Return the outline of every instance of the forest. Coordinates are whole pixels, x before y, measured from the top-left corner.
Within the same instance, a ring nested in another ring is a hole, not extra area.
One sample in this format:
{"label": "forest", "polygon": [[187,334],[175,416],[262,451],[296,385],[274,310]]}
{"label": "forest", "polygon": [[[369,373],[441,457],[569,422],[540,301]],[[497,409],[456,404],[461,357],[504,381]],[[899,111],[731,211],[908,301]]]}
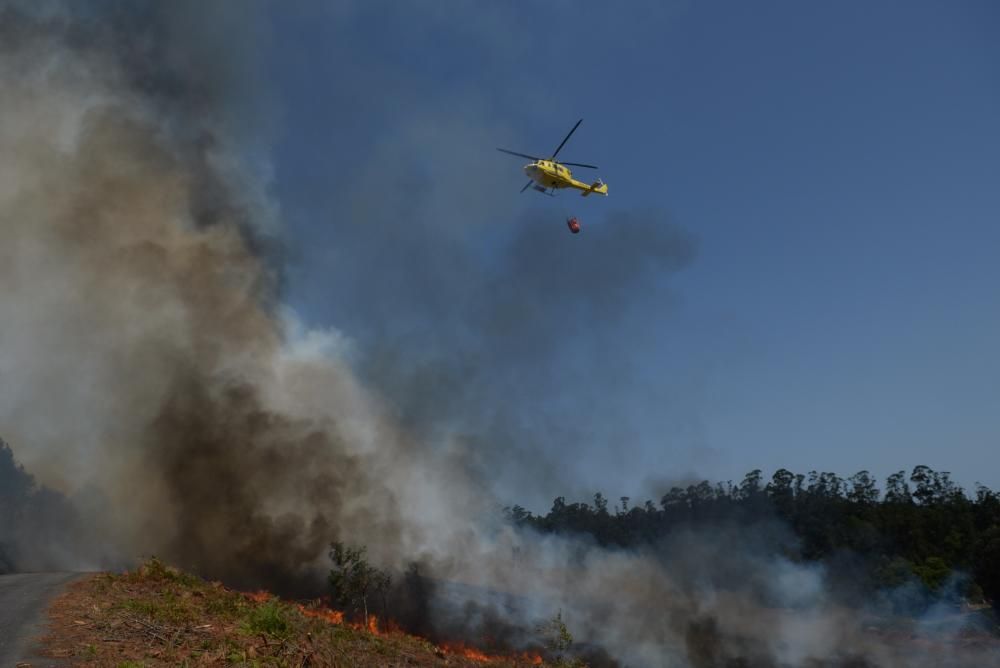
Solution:
{"label": "forest", "polygon": [[[880,597],[897,612],[912,612],[939,600],[1000,605],[1000,495],[980,484],[971,495],[951,480],[949,474],[920,465],[908,475],[902,470],[887,477],[883,490],[867,470],[844,479],[833,473],[798,474],[780,468],[767,481],[760,469],[749,472],[739,484],[702,482],[668,490],[659,500],[632,505],[630,497],[622,497],[609,509],[609,500],[598,492],[591,503],[570,502],[559,496],[545,515],[536,515],[517,505],[503,508],[508,522],[541,532],[578,535],[604,546],[625,549],[656,549],[685,531],[714,531],[737,525],[744,535],[752,535],[774,553],[794,561],[822,563],[831,588],[849,604],[868,604]],[[41,547],[93,539],[67,498],[40,485],[17,462],[10,447],[0,439],[0,573],[19,569],[24,557],[49,552]]]}
{"label": "forest", "polygon": [[1000,603],[1000,494],[978,484],[972,496],[951,480],[950,475],[919,464],[907,477],[905,470],[889,475],[882,491],[868,470],[843,478],[831,472],[796,474],[782,467],[766,480],[761,470],[750,471],[739,484],[702,482],[668,490],[655,504],[651,499],[633,506],[625,496],[609,511],[607,498],[598,492],[592,503],[569,503],[559,496],[545,515],[535,515],[518,505],[503,509],[509,521],[547,533],[586,535],[604,547],[655,548],[681,532],[735,526],[755,528],[773,551],[795,561],[819,562],[826,568],[832,591],[853,604],[873,601],[884,593],[883,601],[897,612],[914,612],[942,598],[957,603]]}
{"label": "forest", "polygon": [[74,546],[85,545],[89,548],[92,540],[77,511],[65,496],[36,482],[35,478],[17,462],[10,447],[0,438],[0,574],[22,570],[58,570],[60,563],[59,554],[71,554]]}

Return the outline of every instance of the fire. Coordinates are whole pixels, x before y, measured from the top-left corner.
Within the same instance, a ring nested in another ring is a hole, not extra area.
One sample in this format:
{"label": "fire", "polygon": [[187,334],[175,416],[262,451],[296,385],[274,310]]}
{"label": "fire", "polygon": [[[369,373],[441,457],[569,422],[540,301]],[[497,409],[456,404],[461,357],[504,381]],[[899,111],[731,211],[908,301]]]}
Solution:
{"label": "fire", "polygon": [[[345,625],[345,612],[326,607],[307,607],[301,604],[296,604],[297,609],[305,616],[312,618],[321,619],[332,624],[341,625]],[[395,630],[395,626],[391,622],[384,630],[380,628],[378,618],[374,615],[369,615],[366,623],[348,623],[349,628],[356,630],[366,630],[375,635],[384,635]]]}
{"label": "fire", "polygon": [[[370,614],[366,622],[355,623],[346,621],[344,612],[322,605],[323,601],[317,601],[313,608],[299,603],[295,604],[298,610],[306,617],[322,620],[330,624],[344,625],[355,630],[366,631],[374,635],[386,635],[402,631],[392,620],[380,622],[377,616]],[[540,654],[527,652],[514,655],[491,655],[462,643],[447,643],[440,646],[441,651],[481,663],[516,660],[535,665],[543,665],[543,660]],[[253,601],[262,603],[275,597],[265,590],[246,594]]]}
{"label": "fire", "polygon": [[308,617],[322,619],[333,624],[342,625],[344,621],[344,614],[343,612],[327,608],[311,609],[299,604],[298,608],[302,614]]}
{"label": "fire", "polygon": [[543,665],[543,658],[539,653],[526,652],[514,655],[491,655],[474,648],[461,643],[447,643],[440,646],[444,652],[460,656],[470,660],[481,662],[508,661],[512,658],[516,660],[521,661],[535,665]]}
{"label": "fire", "polygon": [[378,621],[376,615],[370,615],[368,618],[368,623],[367,628],[370,633],[377,635],[379,634]]}
{"label": "fire", "polygon": [[272,598],[272,594],[264,590],[246,594],[249,598],[255,602],[260,603],[266,602]]}
{"label": "fire", "polygon": [[492,657],[474,648],[468,647],[461,643],[445,644],[441,647],[444,652],[461,656],[468,659],[483,662],[494,660],[496,657]]}

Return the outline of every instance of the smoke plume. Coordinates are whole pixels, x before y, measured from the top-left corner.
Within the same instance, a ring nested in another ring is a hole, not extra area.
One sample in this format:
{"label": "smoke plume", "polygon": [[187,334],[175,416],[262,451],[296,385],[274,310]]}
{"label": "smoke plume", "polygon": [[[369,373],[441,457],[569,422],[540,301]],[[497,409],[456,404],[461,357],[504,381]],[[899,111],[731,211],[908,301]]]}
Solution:
{"label": "smoke plume", "polygon": [[[275,208],[259,195],[263,185],[240,169],[239,132],[228,123],[226,63],[206,71],[176,54],[196,6],[183,4],[92,12],[72,4],[4,8],[2,79],[5,88],[0,191],[4,241],[0,256],[5,326],[0,341],[3,361],[0,415],[9,439],[28,448],[21,454],[29,469],[60,489],[96,488],[111,520],[102,527],[125,556],[160,553],[232,582],[273,584],[307,571],[339,533],[362,527],[367,535],[401,538],[395,497],[378,461],[406,461],[402,439],[385,432],[375,408],[345,366],[316,346],[336,343],[315,333],[297,348],[279,306],[281,275],[272,262],[274,243],[268,235]],[[238,26],[244,21],[242,7],[218,21]]]}

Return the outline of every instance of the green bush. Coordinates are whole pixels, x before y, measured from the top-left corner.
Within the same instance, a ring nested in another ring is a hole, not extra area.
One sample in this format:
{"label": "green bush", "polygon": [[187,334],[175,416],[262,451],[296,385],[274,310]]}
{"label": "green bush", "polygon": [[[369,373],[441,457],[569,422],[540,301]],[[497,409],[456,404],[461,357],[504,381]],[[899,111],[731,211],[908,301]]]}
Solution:
{"label": "green bush", "polygon": [[265,634],[277,637],[286,637],[292,632],[292,625],[288,608],[276,600],[271,600],[254,608],[248,614],[245,627],[248,632],[254,634]]}

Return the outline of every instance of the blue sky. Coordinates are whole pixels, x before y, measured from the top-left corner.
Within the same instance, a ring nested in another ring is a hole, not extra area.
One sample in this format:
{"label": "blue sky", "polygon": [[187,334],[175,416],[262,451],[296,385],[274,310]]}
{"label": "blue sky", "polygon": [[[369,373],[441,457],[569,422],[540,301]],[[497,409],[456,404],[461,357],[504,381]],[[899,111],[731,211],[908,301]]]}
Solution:
{"label": "blue sky", "polygon": [[[992,2],[629,2],[482,3],[442,0],[435,2],[300,3],[274,6],[264,63],[274,99],[274,192],[285,216],[290,249],[289,300],[310,324],[342,328],[362,349],[364,372],[419,430],[458,428],[480,449],[502,495],[538,505],[557,494],[650,495],[687,476],[736,480],[752,468],[886,473],[920,464],[951,472],[960,483],[1000,486],[1000,204],[1000,6]],[[520,194],[522,160],[497,153],[497,145],[529,153],[548,153],[580,117],[586,119],[560,157],[598,164],[611,193],[606,200]],[[567,214],[579,215],[584,233],[572,237],[562,225]]]}

